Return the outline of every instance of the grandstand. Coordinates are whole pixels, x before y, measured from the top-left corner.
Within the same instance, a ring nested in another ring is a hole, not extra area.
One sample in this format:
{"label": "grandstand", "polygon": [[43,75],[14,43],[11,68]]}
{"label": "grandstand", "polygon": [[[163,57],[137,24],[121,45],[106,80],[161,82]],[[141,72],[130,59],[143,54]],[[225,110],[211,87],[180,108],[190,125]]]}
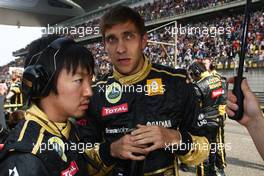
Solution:
{"label": "grandstand", "polygon": [[[132,5],[144,17],[149,30],[149,37],[151,41],[156,41],[156,44],[150,43],[145,50],[146,55],[150,57],[152,61],[170,66],[174,66],[181,67],[186,67],[195,58],[212,57],[218,69],[233,69],[237,67],[238,53],[240,46],[240,41],[241,29],[243,17],[243,13],[245,1],[237,0],[215,1],[191,1],[160,1],[144,1],[138,2]],[[264,56],[263,52],[264,48],[263,35],[263,9],[261,5],[263,2],[256,0],[254,3],[254,13],[252,14],[250,32],[251,33],[247,57],[245,64],[247,68],[251,68],[264,67],[263,62]],[[75,39],[84,44],[88,43],[87,47],[91,49],[99,61],[103,60],[102,64],[105,68],[107,55],[103,50],[97,50],[102,47],[100,35],[87,35],[83,37],[74,34]],[[73,25],[77,28],[88,26],[98,26],[101,13],[107,9],[100,9],[97,16],[95,11],[91,14],[89,13],[79,18],[73,18],[58,25],[66,26]],[[187,34],[177,35],[177,42],[175,40],[175,36],[172,29],[176,29],[174,21],[177,21],[177,29],[194,27],[196,31],[192,31],[188,36]],[[215,25],[218,30],[227,29],[218,35],[212,32],[209,34],[203,31],[205,35],[200,36],[201,30],[205,27],[214,27]],[[165,26],[157,30],[152,30],[155,28],[165,24]],[[158,45],[157,42],[166,42],[162,45]],[[120,1],[121,4],[126,2]],[[174,46],[176,42],[177,48]]]}
{"label": "grandstand", "polygon": [[[149,31],[149,41],[164,42],[164,44],[159,44],[150,42],[145,50],[145,54],[154,62],[174,67],[185,67],[196,58],[212,57],[218,69],[222,70],[223,74],[227,76],[233,76],[234,70],[238,65],[238,54],[240,46],[240,39],[243,20],[245,0],[227,0],[205,1],[185,1],[163,0],[150,0],[146,1],[142,1],[130,4],[128,1],[120,1],[116,3],[129,5],[139,12],[144,18]],[[248,50],[245,62],[246,71],[254,69],[247,75],[248,76],[254,92],[263,92],[264,79],[258,74],[263,75],[264,59],[264,9],[263,1],[253,0],[253,12],[251,16],[250,34],[249,39]],[[87,45],[88,48],[92,50],[94,55],[97,60],[98,71],[101,74],[107,73],[107,69],[111,69],[111,65],[102,45],[100,35],[87,35],[83,37],[78,37],[78,35],[74,35],[77,41]],[[107,7],[90,13],[66,21],[58,25],[66,26],[71,25],[78,27],[83,26],[99,26],[100,17]],[[201,30],[205,27],[217,27],[218,30],[222,28],[230,29],[217,34],[211,32],[202,35],[197,31],[193,31],[189,34],[172,35],[174,29],[178,29],[181,25],[183,28],[194,27]],[[264,101],[261,93],[258,94],[263,105]],[[164,28],[159,27],[164,25]]]}
{"label": "grandstand", "polygon": [[[145,18],[148,28],[153,31],[149,34],[149,38],[158,42],[175,43],[174,35],[166,35],[167,29],[175,29],[174,24],[156,31],[151,29],[169,22],[177,21],[179,27],[186,28],[193,26],[201,29],[206,26],[227,27],[231,30],[231,34],[226,33],[216,37],[212,36],[204,36],[201,38],[198,34],[192,35],[177,35],[177,47],[168,44],[162,46],[150,44],[145,51],[150,58],[154,57],[156,53],[160,53],[161,59],[156,62],[172,66],[175,64],[171,61],[177,62],[177,66],[182,67],[186,67],[191,60],[196,57],[204,57],[209,55],[215,58],[215,62],[219,69],[232,69],[236,66],[237,50],[239,47],[239,32],[241,27],[243,14],[243,6],[246,0],[227,0],[205,1],[191,1],[155,0],[130,1],[126,0],[116,1],[112,1],[94,10],[89,10],[88,7],[100,6],[103,2],[88,5],[86,1],[74,1],[88,11],[84,15],[72,18],[56,25],[66,27],[74,26],[75,28],[86,27],[93,29],[99,26],[99,19],[103,12],[117,4],[129,5],[137,10]],[[252,24],[251,28],[252,32],[246,64],[247,68],[263,67],[263,39],[263,18],[263,10],[260,5],[264,3],[259,0],[254,0],[254,14],[252,18]],[[91,43],[87,46],[93,50],[93,46],[99,46],[101,41],[98,30],[97,33],[90,33],[85,36],[72,35],[78,41],[84,44]],[[96,49],[96,57],[107,57],[105,51]],[[25,55],[27,50],[23,49],[14,53],[14,56]],[[210,16],[212,19],[208,20]]]}
{"label": "grandstand", "polygon": [[[150,30],[158,26],[175,21],[178,23],[178,27],[187,28],[193,26],[200,29],[206,26],[218,26],[218,29],[229,28],[229,31],[224,31],[224,33],[217,36],[206,36],[200,37],[197,33],[193,35],[177,35],[177,47],[168,44],[164,46],[150,45],[146,50],[146,54],[152,58],[151,54],[157,54],[151,51],[153,50],[166,56],[157,62],[171,66],[175,65],[171,61],[178,63],[177,66],[182,67],[186,67],[193,58],[209,56],[213,57],[219,69],[233,69],[236,65],[235,60],[239,46],[240,31],[243,18],[243,6],[246,1],[236,0],[214,1],[171,1],[173,0],[163,1],[160,0],[156,1],[141,1],[130,5],[139,12],[144,17],[146,24]],[[249,53],[246,62],[246,66],[250,68],[255,67],[263,67],[263,43],[261,40],[263,35],[261,31],[263,28],[263,22],[261,17],[263,12],[260,0],[254,0],[254,13],[252,17],[251,36],[249,48]],[[85,27],[89,26],[93,29],[99,26],[100,17],[107,8],[102,8],[103,9],[95,10],[79,17],[73,18],[57,25],[66,27],[73,26],[77,28]],[[154,31],[149,34],[150,39],[154,39],[159,42],[175,43],[174,36],[170,34],[174,31],[165,36],[167,29],[175,29],[174,24],[158,31]],[[85,36],[76,34],[72,35],[78,41],[84,44],[89,43],[95,43],[94,46],[100,45],[101,40],[99,34],[90,33]],[[129,4],[129,1],[119,1],[115,4]],[[105,52],[101,51],[97,54],[104,56]],[[212,18],[212,20],[208,20],[208,16]],[[94,45],[89,44],[88,47],[92,47]],[[111,9],[111,4],[107,7]],[[178,52],[176,56],[174,50]]]}

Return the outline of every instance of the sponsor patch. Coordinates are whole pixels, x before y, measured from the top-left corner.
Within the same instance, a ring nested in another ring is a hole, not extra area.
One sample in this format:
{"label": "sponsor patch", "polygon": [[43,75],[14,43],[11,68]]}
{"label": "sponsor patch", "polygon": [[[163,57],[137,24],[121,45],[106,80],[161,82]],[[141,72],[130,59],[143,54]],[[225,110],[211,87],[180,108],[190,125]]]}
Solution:
{"label": "sponsor patch", "polygon": [[18,172],[16,167],[12,168],[14,169],[9,169],[9,176],[19,176]]}
{"label": "sponsor patch", "polygon": [[87,120],[86,119],[83,119],[76,121],[77,124],[81,126],[86,126],[87,124]]}
{"label": "sponsor patch", "polygon": [[209,87],[211,90],[222,87],[222,83],[220,79],[218,77],[214,77],[214,78],[209,79]]}
{"label": "sponsor patch", "polygon": [[222,95],[223,93],[223,88],[219,88],[221,89],[213,90],[212,92],[212,96],[211,96],[213,99],[217,97]]}
{"label": "sponsor patch", "polygon": [[106,134],[125,134],[132,131],[133,129],[128,128],[124,127],[120,128],[106,128],[105,130]]}
{"label": "sponsor patch", "polygon": [[155,79],[151,79],[147,80],[147,84],[148,96],[162,95],[164,94],[164,90],[162,82],[162,79],[161,78],[157,78]]}
{"label": "sponsor patch", "polygon": [[67,158],[65,154],[65,146],[63,140],[58,137],[53,137],[48,140],[48,145],[52,145],[54,150],[55,150],[64,162],[67,162]]}
{"label": "sponsor patch", "polygon": [[79,169],[75,161],[71,161],[71,162],[68,168],[66,169],[61,172],[61,176],[74,176],[79,170]]}
{"label": "sponsor patch", "polygon": [[197,121],[197,123],[198,127],[202,127],[202,126],[207,124],[207,120],[205,118],[205,114],[201,113],[202,114],[199,114]]}
{"label": "sponsor patch", "polygon": [[167,128],[173,127],[172,126],[171,120],[164,120],[162,121],[151,121],[151,122],[149,121],[145,124],[148,126],[159,126]]}
{"label": "sponsor patch", "polygon": [[113,84],[107,85],[107,86],[105,94],[105,96],[108,102],[114,104],[116,103],[121,99],[122,93],[121,85],[115,82],[111,83]]}
{"label": "sponsor patch", "polygon": [[117,114],[121,113],[128,112],[128,104],[126,103],[116,106],[110,107],[103,107],[101,115],[104,117],[104,116],[108,116],[113,114]]}

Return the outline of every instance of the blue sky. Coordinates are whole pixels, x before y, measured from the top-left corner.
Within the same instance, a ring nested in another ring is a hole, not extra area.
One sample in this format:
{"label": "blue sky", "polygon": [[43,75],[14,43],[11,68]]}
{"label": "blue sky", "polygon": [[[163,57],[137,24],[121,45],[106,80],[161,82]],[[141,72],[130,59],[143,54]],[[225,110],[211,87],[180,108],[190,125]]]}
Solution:
{"label": "blue sky", "polygon": [[38,27],[23,27],[23,26],[19,28],[16,26],[14,26],[0,25],[0,66],[4,65],[15,59],[16,58],[12,56],[12,52],[22,48],[24,47],[32,41],[40,37],[41,37],[42,32],[41,31],[42,28]]}

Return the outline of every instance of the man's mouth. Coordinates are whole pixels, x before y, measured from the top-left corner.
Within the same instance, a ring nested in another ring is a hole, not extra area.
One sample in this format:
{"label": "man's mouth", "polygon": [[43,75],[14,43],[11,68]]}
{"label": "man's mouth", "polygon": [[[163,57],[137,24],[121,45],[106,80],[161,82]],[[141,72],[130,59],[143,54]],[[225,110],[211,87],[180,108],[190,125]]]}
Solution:
{"label": "man's mouth", "polygon": [[81,103],[83,104],[79,104],[81,105],[79,106],[81,110],[85,110],[88,109],[89,105],[89,103]]}
{"label": "man's mouth", "polygon": [[121,58],[123,59],[118,59],[118,62],[122,65],[129,65],[131,60],[130,58]]}

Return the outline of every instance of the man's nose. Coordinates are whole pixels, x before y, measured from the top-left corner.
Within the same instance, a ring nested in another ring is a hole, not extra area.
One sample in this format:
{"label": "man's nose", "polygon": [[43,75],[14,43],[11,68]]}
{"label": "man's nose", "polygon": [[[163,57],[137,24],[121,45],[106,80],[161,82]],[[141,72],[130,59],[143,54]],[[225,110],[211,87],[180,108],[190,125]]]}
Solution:
{"label": "man's nose", "polygon": [[119,40],[117,47],[117,52],[118,54],[122,54],[126,52],[126,46],[124,42],[125,41]]}
{"label": "man's nose", "polygon": [[83,92],[83,96],[90,97],[93,95],[93,92],[90,84],[88,82],[84,87]]}

